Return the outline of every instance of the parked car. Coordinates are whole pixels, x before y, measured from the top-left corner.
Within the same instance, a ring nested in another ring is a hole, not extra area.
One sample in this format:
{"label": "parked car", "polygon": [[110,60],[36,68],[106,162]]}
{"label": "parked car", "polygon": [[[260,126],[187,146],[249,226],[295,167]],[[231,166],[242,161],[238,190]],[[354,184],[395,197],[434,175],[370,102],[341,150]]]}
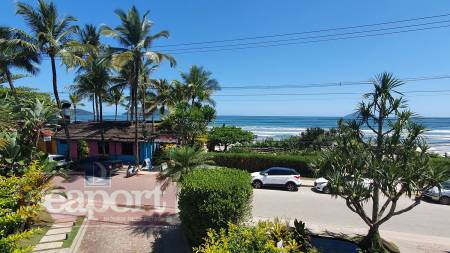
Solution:
{"label": "parked car", "polygon": [[288,168],[278,167],[273,167],[263,171],[251,173],[252,179],[252,184],[254,188],[258,189],[266,186],[279,187],[284,187],[290,191],[297,191],[299,186],[301,185],[301,181],[300,174],[296,170]]}
{"label": "parked car", "polygon": [[439,191],[439,187],[434,187],[424,192],[424,197],[437,201],[442,204],[446,205],[450,205],[450,180],[444,182],[440,184],[440,189]]}
{"label": "parked car", "polygon": [[[323,193],[328,194],[330,193],[329,181],[326,179],[322,177],[321,178],[317,178],[314,182],[314,189],[318,191]],[[364,178],[363,181],[364,186],[368,188],[369,188],[373,181],[372,179]],[[348,180],[351,180],[351,176],[347,176],[350,177]]]}
{"label": "parked car", "polygon": [[56,167],[60,168],[63,167],[67,167],[69,164],[70,163],[66,161],[65,156],[56,154],[50,154],[47,159],[52,162],[54,162],[56,163]]}

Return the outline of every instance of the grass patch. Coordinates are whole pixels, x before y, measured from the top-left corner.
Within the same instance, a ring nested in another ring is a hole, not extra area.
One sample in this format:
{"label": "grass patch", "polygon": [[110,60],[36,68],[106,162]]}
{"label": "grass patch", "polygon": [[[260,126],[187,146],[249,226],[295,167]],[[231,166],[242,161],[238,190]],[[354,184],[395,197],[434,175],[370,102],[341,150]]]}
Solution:
{"label": "grass patch", "polygon": [[41,239],[45,235],[52,225],[53,224],[53,220],[50,214],[44,209],[41,209],[38,214],[33,220],[33,224],[30,229],[34,230],[34,231],[32,235],[20,241],[19,242],[19,246],[22,247],[33,247],[38,244]]}
{"label": "grass patch", "polygon": [[63,248],[67,248],[71,247],[72,244],[79,231],[84,219],[84,218],[82,215],[81,217],[77,217],[77,218],[73,227],[72,228],[71,232],[68,233],[67,239],[63,241]]}

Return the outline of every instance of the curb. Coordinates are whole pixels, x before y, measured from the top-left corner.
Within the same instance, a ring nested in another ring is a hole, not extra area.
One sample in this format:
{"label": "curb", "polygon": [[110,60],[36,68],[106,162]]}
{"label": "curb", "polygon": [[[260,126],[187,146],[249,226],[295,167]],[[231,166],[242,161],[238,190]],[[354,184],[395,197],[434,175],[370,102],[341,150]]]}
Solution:
{"label": "curb", "polygon": [[81,244],[81,242],[83,238],[86,231],[86,227],[87,219],[85,216],[84,219],[76,236],[68,252],[70,253],[74,253],[78,252],[78,250]]}

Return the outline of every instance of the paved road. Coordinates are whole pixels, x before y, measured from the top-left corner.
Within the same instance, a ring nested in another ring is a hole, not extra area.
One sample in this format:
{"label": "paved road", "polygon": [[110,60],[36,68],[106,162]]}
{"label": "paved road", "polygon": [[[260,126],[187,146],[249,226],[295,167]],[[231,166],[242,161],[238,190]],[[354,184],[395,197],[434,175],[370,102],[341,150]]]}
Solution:
{"label": "paved road", "polygon": [[[308,187],[301,187],[298,192],[290,192],[279,190],[264,189],[254,190],[253,207],[253,216],[255,220],[279,217],[285,219],[292,221],[296,218],[305,222],[309,228],[316,232],[322,232],[326,230],[333,232],[339,232],[355,234],[366,234],[367,227],[358,216],[349,210],[342,199],[333,198],[329,195],[322,194],[314,192]],[[450,252],[450,207],[432,203],[424,202],[411,211],[393,218],[382,226],[381,233],[383,237],[396,243],[403,252]],[[398,202],[400,206],[406,206],[411,203],[411,200],[405,198]]]}

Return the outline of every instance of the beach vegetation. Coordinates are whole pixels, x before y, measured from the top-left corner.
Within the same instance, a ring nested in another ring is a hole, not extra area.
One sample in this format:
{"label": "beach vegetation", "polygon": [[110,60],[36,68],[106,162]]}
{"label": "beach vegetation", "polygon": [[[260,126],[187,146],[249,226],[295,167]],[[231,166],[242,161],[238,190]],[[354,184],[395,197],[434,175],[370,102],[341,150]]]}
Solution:
{"label": "beach vegetation", "polygon": [[[390,252],[389,247],[380,236],[379,230],[381,226],[392,218],[407,212],[421,203],[421,193],[437,185],[448,177],[446,168],[432,165],[427,151],[428,147],[423,137],[425,128],[411,120],[414,115],[409,109],[402,94],[398,90],[404,83],[389,72],[377,75],[372,81],[373,85],[373,91],[364,95],[364,100],[358,106],[356,119],[346,121],[342,120],[338,124],[336,144],[323,153],[319,163],[321,172],[329,182],[332,195],[342,197],[346,202],[348,208],[362,219],[369,228],[367,235],[359,242],[361,248],[366,252]],[[406,196],[413,200],[409,206],[397,206],[398,200]],[[362,127],[370,129],[374,137],[364,137]],[[364,178],[368,178],[371,182],[370,186],[364,185]]]}
{"label": "beach vegetation", "polygon": [[162,126],[167,129],[173,132],[177,136],[179,140],[182,145],[186,145],[195,146],[197,138],[206,133],[208,129],[208,126],[213,120],[215,118],[216,112],[214,108],[208,105],[197,105],[193,106],[186,102],[178,104],[173,111],[164,118]]}
{"label": "beach vegetation", "polygon": [[234,126],[226,126],[225,125],[218,127],[214,127],[208,131],[207,140],[208,151],[214,151],[215,147],[219,145],[224,147],[224,151],[228,151],[228,147],[233,144],[240,144],[240,145],[249,143],[254,140],[254,135],[252,132],[243,130],[242,128]]}

